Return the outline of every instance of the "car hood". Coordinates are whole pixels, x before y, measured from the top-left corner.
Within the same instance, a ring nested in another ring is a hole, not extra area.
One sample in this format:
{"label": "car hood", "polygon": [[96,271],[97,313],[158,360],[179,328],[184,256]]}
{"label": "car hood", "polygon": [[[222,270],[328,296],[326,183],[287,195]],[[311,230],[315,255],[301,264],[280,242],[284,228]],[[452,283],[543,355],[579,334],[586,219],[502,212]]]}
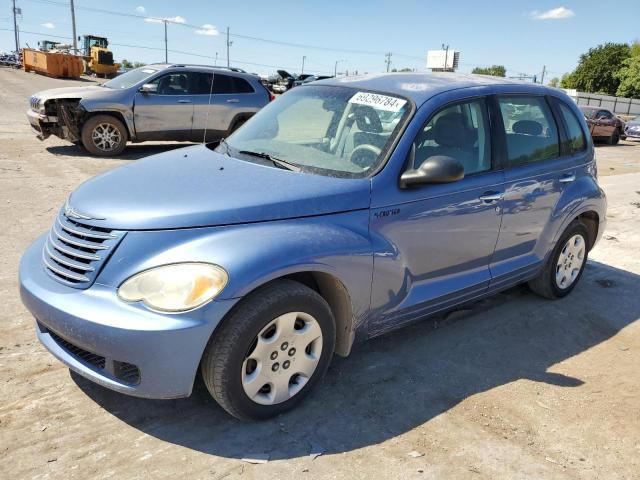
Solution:
{"label": "car hood", "polygon": [[32,96],[46,100],[62,98],[73,98],[84,99],[86,98],[104,94],[110,90],[104,87],[93,85],[95,86],[71,87],[67,87],[45,90],[36,93]]}
{"label": "car hood", "polygon": [[65,207],[72,219],[76,215],[80,222],[93,226],[122,230],[146,230],[214,226],[275,220],[328,214],[368,208],[370,199],[370,183],[368,179],[344,179],[290,171],[268,165],[240,160],[214,152],[202,145],[162,153],[115,169],[86,181],[72,193]]}
{"label": "car hood", "polygon": [[630,126],[636,127],[640,126],[640,120],[634,120],[626,122],[626,126],[632,127]]}

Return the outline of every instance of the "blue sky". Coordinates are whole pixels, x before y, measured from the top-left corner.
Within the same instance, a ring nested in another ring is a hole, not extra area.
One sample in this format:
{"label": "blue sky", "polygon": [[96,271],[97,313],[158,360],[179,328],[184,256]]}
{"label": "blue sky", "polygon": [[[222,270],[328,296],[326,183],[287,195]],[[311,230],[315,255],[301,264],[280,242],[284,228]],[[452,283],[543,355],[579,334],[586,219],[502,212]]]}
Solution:
{"label": "blue sky", "polygon": [[[169,52],[169,62],[213,63],[217,51],[220,65],[226,63],[225,31],[227,26],[240,37],[232,37],[231,64],[262,74],[274,72],[276,65],[298,73],[301,69],[302,57],[306,55],[305,72],[330,73],[338,59],[338,71],[380,72],[385,69],[384,52],[393,52],[391,67],[425,69],[427,50],[438,49],[444,43],[461,52],[461,71],[467,72],[477,65],[503,64],[507,67],[508,75],[539,73],[546,64],[548,72],[547,79],[573,69],[580,55],[590,47],[607,41],[630,42],[640,37],[640,0],[616,4],[616,8],[607,8],[603,1],[495,0],[490,3],[473,0],[452,0],[443,2],[411,0],[371,0],[367,1],[329,0],[314,1],[242,0],[213,1],[177,0],[104,0],[99,3],[86,0],[76,0],[76,18],[78,34],[92,33],[109,37],[116,60],[124,58],[150,63],[164,60],[164,26],[149,19],[113,15],[87,10],[81,7],[98,8],[142,17],[171,18],[178,22],[168,26],[169,49],[185,53]],[[20,20],[21,42],[34,46],[39,39],[72,36],[68,0],[16,0],[23,13]],[[14,46],[10,0],[0,0],[4,7],[0,11],[0,51],[12,50]],[[281,43],[266,42],[243,37],[256,37]],[[209,58],[192,56],[187,53],[195,53]],[[289,42],[307,47],[288,46]]]}

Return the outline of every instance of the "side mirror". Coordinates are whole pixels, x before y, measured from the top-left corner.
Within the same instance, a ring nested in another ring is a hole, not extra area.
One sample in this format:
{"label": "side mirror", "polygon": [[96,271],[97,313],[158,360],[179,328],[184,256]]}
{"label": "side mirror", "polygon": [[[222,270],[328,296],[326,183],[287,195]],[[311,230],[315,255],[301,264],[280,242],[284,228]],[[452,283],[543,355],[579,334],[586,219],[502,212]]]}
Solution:
{"label": "side mirror", "polygon": [[157,93],[157,85],[155,84],[145,84],[140,88],[140,92],[144,94],[152,94]]}
{"label": "side mirror", "polygon": [[409,170],[403,173],[400,178],[400,188],[409,188],[416,185],[428,184],[449,183],[461,180],[464,176],[464,167],[460,162],[449,156],[436,155],[428,158],[422,163],[418,169]]}

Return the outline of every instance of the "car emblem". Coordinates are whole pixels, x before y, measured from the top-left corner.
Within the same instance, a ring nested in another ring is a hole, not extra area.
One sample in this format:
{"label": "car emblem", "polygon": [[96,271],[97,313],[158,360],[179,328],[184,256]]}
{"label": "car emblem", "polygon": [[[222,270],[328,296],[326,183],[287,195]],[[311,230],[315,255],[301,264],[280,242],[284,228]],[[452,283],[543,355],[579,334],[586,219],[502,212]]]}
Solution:
{"label": "car emblem", "polygon": [[69,218],[81,220],[105,220],[105,218],[96,217],[80,212],[72,207],[67,201],[64,207],[64,215]]}

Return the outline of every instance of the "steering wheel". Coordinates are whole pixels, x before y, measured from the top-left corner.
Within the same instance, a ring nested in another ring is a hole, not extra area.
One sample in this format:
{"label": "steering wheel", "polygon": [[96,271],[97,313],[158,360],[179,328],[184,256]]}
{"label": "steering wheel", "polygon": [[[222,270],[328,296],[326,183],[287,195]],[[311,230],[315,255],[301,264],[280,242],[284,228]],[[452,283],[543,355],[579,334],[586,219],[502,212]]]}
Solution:
{"label": "steering wheel", "polygon": [[369,168],[377,159],[381,153],[381,149],[373,145],[368,144],[364,144],[356,147],[352,152],[349,158],[350,162],[364,169]]}

